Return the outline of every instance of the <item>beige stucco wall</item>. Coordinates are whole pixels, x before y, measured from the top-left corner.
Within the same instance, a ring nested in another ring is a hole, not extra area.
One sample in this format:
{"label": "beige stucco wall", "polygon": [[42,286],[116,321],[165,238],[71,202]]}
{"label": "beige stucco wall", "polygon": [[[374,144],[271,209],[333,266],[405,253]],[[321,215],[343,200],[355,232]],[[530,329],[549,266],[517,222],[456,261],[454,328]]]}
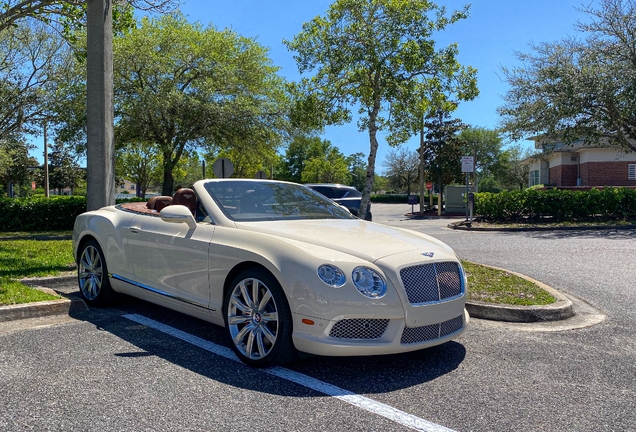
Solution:
{"label": "beige stucco wall", "polygon": [[581,163],[594,162],[599,162],[632,161],[636,162],[636,152],[624,153],[619,150],[613,149],[591,148],[589,149],[580,149],[579,152],[581,160]]}

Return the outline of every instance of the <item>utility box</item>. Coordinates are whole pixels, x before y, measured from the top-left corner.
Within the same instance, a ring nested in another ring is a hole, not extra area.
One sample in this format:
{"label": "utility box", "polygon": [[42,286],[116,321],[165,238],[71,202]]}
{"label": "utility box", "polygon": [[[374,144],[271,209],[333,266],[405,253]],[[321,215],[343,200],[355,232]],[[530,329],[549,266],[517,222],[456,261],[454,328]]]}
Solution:
{"label": "utility box", "polygon": [[[466,191],[466,185],[460,186],[445,186],[445,213],[460,213],[465,214],[467,209],[467,198],[465,197]],[[473,186],[470,186],[468,190],[470,193],[475,191]]]}

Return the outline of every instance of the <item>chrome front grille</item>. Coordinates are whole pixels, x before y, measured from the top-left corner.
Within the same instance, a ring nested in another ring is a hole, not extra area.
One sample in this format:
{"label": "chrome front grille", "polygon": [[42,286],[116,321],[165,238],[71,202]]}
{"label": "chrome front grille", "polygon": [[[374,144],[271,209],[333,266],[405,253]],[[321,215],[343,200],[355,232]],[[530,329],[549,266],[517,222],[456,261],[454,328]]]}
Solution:
{"label": "chrome front grille", "polygon": [[390,320],[386,319],[344,319],[335,323],[328,336],[341,339],[353,339],[364,340],[379,339],[384,333],[388,325]]}
{"label": "chrome front grille", "polygon": [[411,304],[417,304],[434,302],[461,295],[463,291],[460,269],[458,263],[454,262],[441,262],[414,266],[405,268],[400,271],[400,276],[406,292],[408,299]]}
{"label": "chrome front grille", "polygon": [[447,336],[459,330],[463,327],[463,316],[461,315],[457,317],[441,323],[418,327],[411,328],[406,326],[404,329],[401,338],[401,344],[411,344],[434,340],[440,338]]}

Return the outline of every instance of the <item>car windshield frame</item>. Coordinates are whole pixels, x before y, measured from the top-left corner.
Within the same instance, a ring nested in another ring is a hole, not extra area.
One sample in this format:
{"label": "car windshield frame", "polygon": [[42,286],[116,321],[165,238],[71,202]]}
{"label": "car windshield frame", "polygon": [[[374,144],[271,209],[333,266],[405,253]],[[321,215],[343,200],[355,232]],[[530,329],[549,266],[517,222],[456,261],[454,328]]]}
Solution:
{"label": "car windshield frame", "polygon": [[251,222],[293,220],[336,219],[349,220],[356,219],[349,211],[313,189],[300,184],[267,180],[224,180],[222,181],[209,181],[204,184],[204,188],[227,218],[235,222]]}

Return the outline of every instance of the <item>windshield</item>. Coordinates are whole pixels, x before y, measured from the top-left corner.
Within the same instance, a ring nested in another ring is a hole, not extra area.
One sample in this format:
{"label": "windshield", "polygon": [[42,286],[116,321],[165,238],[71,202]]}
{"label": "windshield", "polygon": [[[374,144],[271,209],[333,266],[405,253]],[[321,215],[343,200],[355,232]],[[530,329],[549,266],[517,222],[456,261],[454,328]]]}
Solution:
{"label": "windshield", "polygon": [[267,181],[229,181],[210,181],[205,184],[205,189],[229,218],[235,221],[261,221],[299,219],[350,219],[354,218],[347,210],[309,188],[298,184]]}

